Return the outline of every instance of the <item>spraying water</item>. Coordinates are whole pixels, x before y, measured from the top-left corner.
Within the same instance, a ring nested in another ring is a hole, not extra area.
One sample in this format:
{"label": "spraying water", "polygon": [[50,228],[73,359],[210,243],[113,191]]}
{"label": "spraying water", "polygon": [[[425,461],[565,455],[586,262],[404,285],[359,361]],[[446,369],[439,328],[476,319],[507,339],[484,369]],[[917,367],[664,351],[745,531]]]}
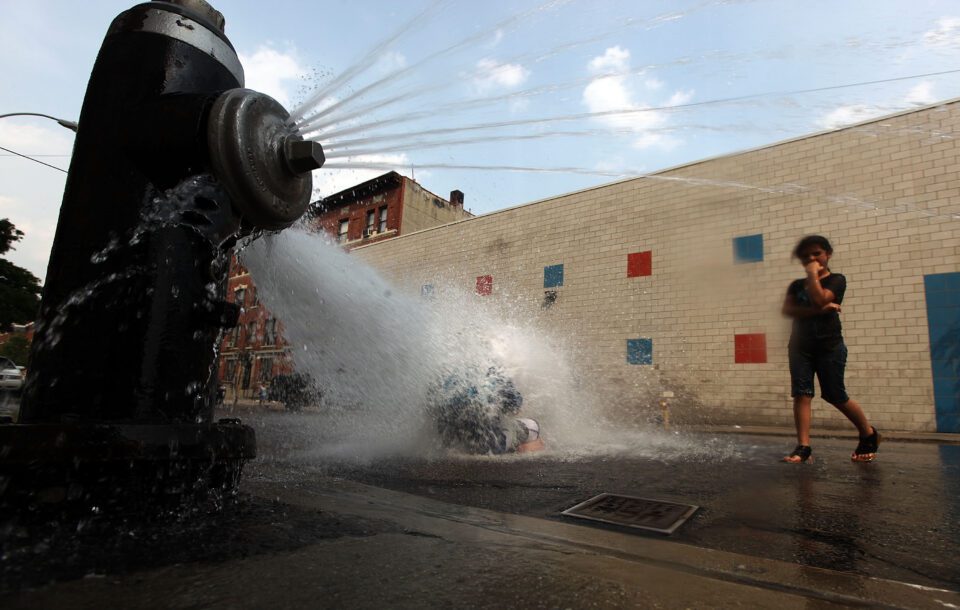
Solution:
{"label": "spraying water", "polygon": [[[474,295],[439,286],[443,299],[427,300],[399,291],[368,265],[343,251],[327,238],[298,228],[254,241],[241,254],[254,279],[262,302],[282,321],[296,370],[310,374],[322,389],[321,416],[312,419],[316,428],[306,432],[317,436],[311,453],[318,456],[374,458],[395,455],[436,455],[439,448],[434,422],[428,417],[428,394],[445,376],[498,365],[515,383],[524,398],[521,415],[539,420],[551,454],[573,458],[589,453],[648,453],[662,458],[671,455],[698,455],[695,443],[673,434],[626,428],[603,417],[603,395],[585,387],[578,377],[567,346],[517,316],[499,315],[483,307]],[[704,455],[718,456],[717,446],[701,447]]]}

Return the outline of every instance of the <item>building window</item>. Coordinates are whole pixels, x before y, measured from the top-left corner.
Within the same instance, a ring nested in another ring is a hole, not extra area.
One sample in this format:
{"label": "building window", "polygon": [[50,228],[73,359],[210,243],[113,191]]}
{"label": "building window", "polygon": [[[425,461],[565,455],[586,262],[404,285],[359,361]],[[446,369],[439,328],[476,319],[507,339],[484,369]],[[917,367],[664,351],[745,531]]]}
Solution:
{"label": "building window", "polygon": [[266,383],[272,379],[273,359],[265,357],[260,359],[259,378],[259,382]]}
{"label": "building window", "polygon": [[762,234],[756,234],[733,238],[734,260],[736,264],[759,262],[763,261],[763,238]]}
{"label": "building window", "polygon": [[229,345],[233,346],[237,345],[239,340],[240,328],[239,324],[232,328],[228,337],[228,341]]}
{"label": "building window", "polygon": [[257,324],[254,320],[253,322],[248,322],[246,331],[247,335],[246,345],[250,346],[254,344],[255,342],[257,331]]}
{"label": "building window", "polygon": [[628,254],[627,267],[627,277],[633,277],[650,276],[652,273],[652,251],[632,253]]}
{"label": "building window", "polygon": [[349,226],[349,219],[343,219],[339,221],[338,237],[337,240],[340,243],[347,241],[347,237]]}
{"label": "building window", "polygon": [[627,351],[626,358],[628,364],[637,365],[648,365],[653,364],[652,339],[648,338],[640,338],[636,339],[627,339]]}
{"label": "building window", "polygon": [[767,355],[765,334],[738,334],[734,335],[735,343],[735,363],[767,363]]}
{"label": "building window", "polygon": [[235,379],[237,367],[237,359],[228,359],[225,364],[224,379],[227,380],[232,381]]}
{"label": "building window", "polygon": [[245,301],[246,289],[242,287],[234,290],[234,303],[242,308],[245,307]]}
{"label": "building window", "polygon": [[241,388],[248,389],[251,387],[252,375],[252,365],[248,354],[242,363],[242,370],[240,384]]}
{"label": "building window", "polygon": [[276,342],[276,318],[270,318],[266,320],[264,328],[264,345],[273,346]]}
{"label": "building window", "polygon": [[387,208],[388,207],[384,206],[379,209],[379,223],[378,230],[381,234],[387,230]]}
{"label": "building window", "polygon": [[255,286],[252,286],[250,290],[251,294],[251,308],[258,307],[259,303],[257,295],[257,291]]}
{"label": "building window", "polygon": [[544,273],[543,288],[554,288],[563,286],[564,278],[564,268],[563,264],[558,264],[556,265],[548,266],[544,267]]}
{"label": "building window", "polygon": [[366,224],[365,235],[368,236],[375,231],[376,215],[375,210],[367,210],[366,219]]}
{"label": "building window", "polygon": [[491,275],[485,275],[476,277],[476,294],[483,296],[486,296],[492,294],[493,278]]}

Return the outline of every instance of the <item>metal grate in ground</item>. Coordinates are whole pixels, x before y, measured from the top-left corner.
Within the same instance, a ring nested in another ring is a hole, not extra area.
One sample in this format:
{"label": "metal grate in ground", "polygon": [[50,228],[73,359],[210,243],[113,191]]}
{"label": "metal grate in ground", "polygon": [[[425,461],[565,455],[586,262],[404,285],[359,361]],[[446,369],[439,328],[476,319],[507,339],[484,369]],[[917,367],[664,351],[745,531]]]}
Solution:
{"label": "metal grate in ground", "polygon": [[563,511],[563,515],[667,534],[671,534],[696,512],[698,506],[607,493],[603,493]]}

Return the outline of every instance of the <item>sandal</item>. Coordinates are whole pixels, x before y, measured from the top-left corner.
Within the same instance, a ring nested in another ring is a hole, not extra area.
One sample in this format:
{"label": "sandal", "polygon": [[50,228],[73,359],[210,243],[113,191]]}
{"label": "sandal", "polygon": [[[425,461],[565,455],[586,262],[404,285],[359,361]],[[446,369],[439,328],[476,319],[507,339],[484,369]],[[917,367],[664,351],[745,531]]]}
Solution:
{"label": "sandal", "polygon": [[813,461],[812,455],[812,450],[811,446],[805,445],[797,445],[789,455],[782,458],[782,461],[789,463],[804,463]]}
{"label": "sandal", "polygon": [[873,433],[867,437],[860,437],[859,442],[855,450],[851,456],[851,460],[855,462],[870,462],[876,459],[876,454],[881,440],[881,436],[875,427],[872,427]]}

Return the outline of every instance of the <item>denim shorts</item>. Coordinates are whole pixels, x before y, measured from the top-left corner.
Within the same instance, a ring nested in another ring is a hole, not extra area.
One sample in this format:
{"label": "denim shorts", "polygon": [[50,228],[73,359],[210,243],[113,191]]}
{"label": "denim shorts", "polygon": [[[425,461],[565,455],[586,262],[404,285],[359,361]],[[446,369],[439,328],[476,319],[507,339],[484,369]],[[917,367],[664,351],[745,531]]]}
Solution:
{"label": "denim shorts", "polygon": [[805,396],[815,396],[813,381],[815,373],[819,381],[822,398],[831,404],[838,405],[845,403],[849,400],[844,384],[844,375],[847,353],[846,345],[842,342],[833,348],[826,350],[822,349],[808,350],[792,346],[789,349],[789,365],[791,377],[791,397]]}

